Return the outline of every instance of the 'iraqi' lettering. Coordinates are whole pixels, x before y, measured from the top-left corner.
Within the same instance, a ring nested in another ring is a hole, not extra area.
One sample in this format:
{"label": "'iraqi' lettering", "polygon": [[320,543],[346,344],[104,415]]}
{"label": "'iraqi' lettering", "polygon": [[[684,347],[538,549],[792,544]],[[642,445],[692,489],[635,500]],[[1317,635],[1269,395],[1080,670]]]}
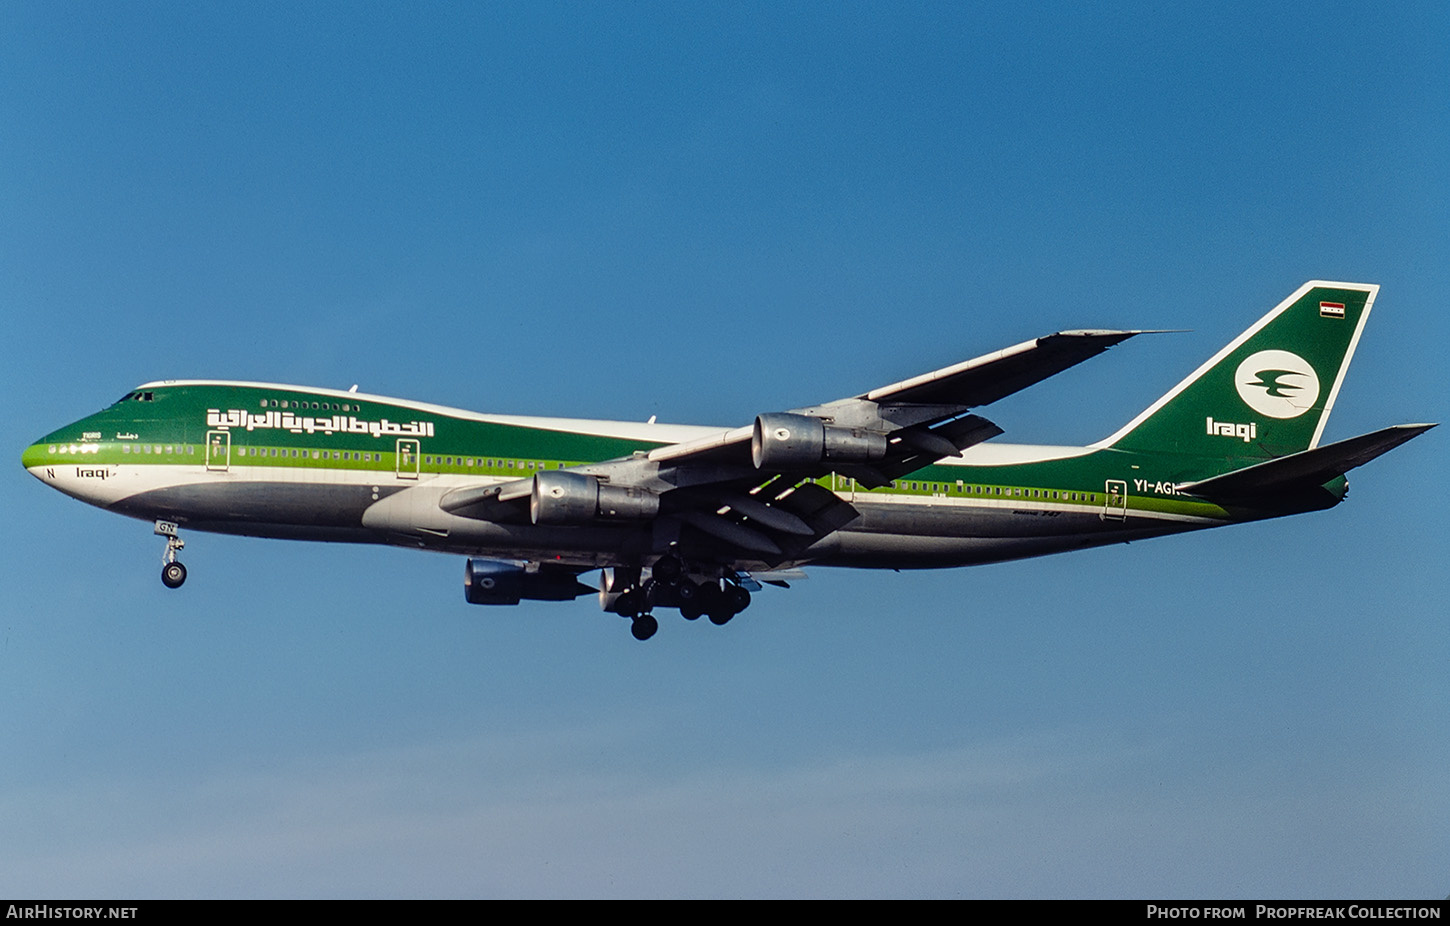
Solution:
{"label": "'iraqi' lettering", "polygon": [[1247,443],[1257,438],[1257,422],[1243,423],[1217,422],[1209,416],[1206,420],[1206,433],[1211,436],[1223,436],[1240,439]]}

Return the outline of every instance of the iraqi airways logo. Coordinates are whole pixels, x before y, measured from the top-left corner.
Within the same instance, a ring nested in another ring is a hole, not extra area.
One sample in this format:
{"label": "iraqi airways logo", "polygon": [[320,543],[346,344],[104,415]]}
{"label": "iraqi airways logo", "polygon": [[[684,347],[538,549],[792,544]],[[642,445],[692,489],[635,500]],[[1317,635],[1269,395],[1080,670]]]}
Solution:
{"label": "iraqi airways logo", "polygon": [[1301,357],[1291,352],[1280,350],[1264,350],[1249,356],[1238,367],[1235,374],[1235,384],[1239,395],[1248,406],[1258,413],[1273,418],[1285,419],[1299,416],[1314,406],[1320,391],[1319,379],[1313,368]]}

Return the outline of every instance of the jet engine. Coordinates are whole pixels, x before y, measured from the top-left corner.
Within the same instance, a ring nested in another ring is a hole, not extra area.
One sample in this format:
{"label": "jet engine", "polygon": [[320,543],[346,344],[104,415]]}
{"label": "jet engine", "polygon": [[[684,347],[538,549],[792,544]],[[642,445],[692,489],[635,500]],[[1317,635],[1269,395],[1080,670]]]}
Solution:
{"label": "jet engine", "polygon": [[594,594],[595,590],[579,582],[576,573],[570,570],[542,566],[537,572],[530,572],[522,565],[494,560],[469,558],[466,562],[464,587],[466,600],[473,604],[498,605],[517,605],[522,599],[555,601],[572,600],[582,594]]}
{"label": "jet engine", "polygon": [[881,460],[886,456],[888,444],[886,434],[863,429],[827,426],[819,418],[785,413],[771,413],[757,416],[751,443],[752,459],[758,469],[783,470],[807,469],[826,463],[868,463]]}
{"label": "jet engine", "polygon": [[639,488],[614,486],[603,483],[596,477],[567,471],[543,471],[534,474],[530,500],[530,511],[533,524],[562,525],[585,524],[599,519],[618,520],[648,520],[658,515],[660,502],[657,495]]}

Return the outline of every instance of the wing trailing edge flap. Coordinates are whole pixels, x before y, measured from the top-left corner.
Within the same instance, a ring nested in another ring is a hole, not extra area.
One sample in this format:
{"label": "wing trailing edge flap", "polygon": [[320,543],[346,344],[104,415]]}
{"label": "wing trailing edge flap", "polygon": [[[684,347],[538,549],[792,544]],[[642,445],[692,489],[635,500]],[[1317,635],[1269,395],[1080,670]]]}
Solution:
{"label": "wing trailing edge flap", "polygon": [[906,428],[890,433],[890,449],[885,459],[869,464],[845,464],[835,467],[836,471],[867,488],[876,488],[888,485],[894,480],[945,458],[958,456],[970,447],[1004,433],[995,423],[976,415],[967,415],[930,429],[918,427]]}
{"label": "wing trailing edge flap", "polygon": [[751,494],[733,493],[702,497],[687,497],[668,515],[727,545],[780,560],[802,551],[819,539],[855,520],[860,513],[832,492],[813,482],[795,483],[783,476]]}
{"label": "wing trailing edge flap", "polygon": [[1404,424],[1390,427],[1352,438],[1256,464],[1222,475],[1180,486],[1180,491],[1203,498],[1232,500],[1252,498],[1299,488],[1318,486],[1370,461],[1436,426],[1432,424]]}

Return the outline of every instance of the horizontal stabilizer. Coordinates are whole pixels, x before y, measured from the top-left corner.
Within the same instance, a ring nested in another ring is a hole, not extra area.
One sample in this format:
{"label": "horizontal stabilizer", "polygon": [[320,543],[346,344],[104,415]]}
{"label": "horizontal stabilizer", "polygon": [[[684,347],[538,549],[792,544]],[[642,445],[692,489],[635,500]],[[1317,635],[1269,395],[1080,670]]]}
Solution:
{"label": "horizontal stabilizer", "polygon": [[1327,445],[1277,458],[1218,476],[1181,486],[1179,490],[1195,496],[1213,499],[1234,499],[1254,497],[1296,488],[1321,485],[1366,463],[1436,426],[1432,424],[1405,424],[1391,427]]}

